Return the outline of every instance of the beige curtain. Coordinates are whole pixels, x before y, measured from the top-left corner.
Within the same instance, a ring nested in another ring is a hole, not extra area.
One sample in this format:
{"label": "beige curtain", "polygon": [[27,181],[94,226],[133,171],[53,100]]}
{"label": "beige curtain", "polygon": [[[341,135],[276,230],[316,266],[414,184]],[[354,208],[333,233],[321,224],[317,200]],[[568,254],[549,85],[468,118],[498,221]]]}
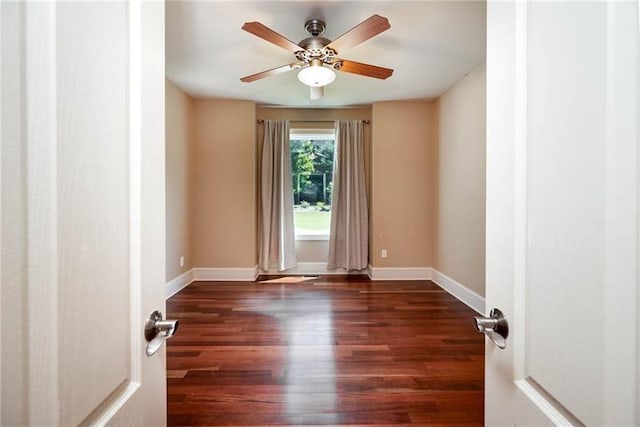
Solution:
{"label": "beige curtain", "polygon": [[266,271],[274,264],[280,272],[297,266],[295,251],[295,233],[293,215],[293,200],[291,166],[291,158],[289,144],[289,121],[278,121],[264,120],[264,135],[261,164],[261,226],[259,264],[261,270]]}
{"label": "beige curtain", "polygon": [[348,270],[360,270],[366,268],[368,263],[368,220],[365,173],[364,138],[364,121],[336,121],[336,144],[335,149],[331,223],[328,263],[328,268],[332,269],[341,268]]}

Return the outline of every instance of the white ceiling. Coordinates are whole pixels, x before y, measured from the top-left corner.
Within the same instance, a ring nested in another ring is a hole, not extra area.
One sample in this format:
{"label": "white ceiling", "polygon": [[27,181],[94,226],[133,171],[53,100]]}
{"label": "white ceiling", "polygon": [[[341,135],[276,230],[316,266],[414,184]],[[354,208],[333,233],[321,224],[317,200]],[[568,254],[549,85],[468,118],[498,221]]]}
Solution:
{"label": "white ceiling", "polygon": [[[210,97],[252,100],[260,104],[306,107],[325,107],[369,104],[377,101],[405,99],[431,99],[439,96],[485,59],[486,33],[486,3],[482,1],[415,1],[411,2],[389,1],[354,1],[293,1],[190,1],[166,2],[166,76],[193,97]],[[375,13],[387,17],[391,25],[390,29],[347,51],[339,53],[342,58],[395,69],[394,74],[387,81],[340,72],[333,83],[325,87],[325,97],[317,101],[309,101],[309,88],[298,81],[296,70],[249,83],[241,83],[241,77],[294,62],[296,58],[290,53],[242,30],[243,22],[258,21],[296,43],[308,36],[304,30],[304,23],[310,18],[324,19],[327,26],[324,37],[332,40]]]}

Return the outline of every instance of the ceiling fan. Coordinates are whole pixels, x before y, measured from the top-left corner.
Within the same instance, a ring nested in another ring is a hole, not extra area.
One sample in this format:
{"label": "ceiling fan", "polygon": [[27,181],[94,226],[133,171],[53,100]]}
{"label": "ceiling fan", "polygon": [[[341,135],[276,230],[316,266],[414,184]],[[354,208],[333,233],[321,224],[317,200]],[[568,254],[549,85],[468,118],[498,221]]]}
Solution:
{"label": "ceiling fan", "polygon": [[294,54],[297,61],[286,65],[264,71],[241,78],[241,82],[250,82],[299,68],[298,79],[310,87],[311,100],[321,98],[324,93],[324,86],[331,83],[335,78],[334,70],[381,79],[385,79],[393,75],[393,69],[376,66],[343,59],[338,57],[341,52],[357,45],[389,29],[390,25],[388,19],[377,15],[373,15],[332,41],[320,36],[324,33],[326,26],[324,21],[317,19],[312,19],[306,22],[304,28],[310,36],[304,39],[297,44],[272,30],[259,22],[247,22],[241,28],[250,33],[282,48]]}

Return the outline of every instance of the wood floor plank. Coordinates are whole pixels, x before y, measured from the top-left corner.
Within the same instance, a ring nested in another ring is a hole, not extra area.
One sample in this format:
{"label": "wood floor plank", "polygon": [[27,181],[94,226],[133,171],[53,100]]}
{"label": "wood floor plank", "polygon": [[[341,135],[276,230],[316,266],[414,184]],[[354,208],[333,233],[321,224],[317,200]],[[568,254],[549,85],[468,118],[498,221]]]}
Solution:
{"label": "wood floor plank", "polygon": [[321,276],[301,283],[196,282],[167,300],[167,317],[180,319],[180,330],[167,344],[168,424],[172,426],[224,425],[482,425],[484,392],[484,338],[475,331],[472,322],[474,312],[430,281],[374,282],[363,276]]}

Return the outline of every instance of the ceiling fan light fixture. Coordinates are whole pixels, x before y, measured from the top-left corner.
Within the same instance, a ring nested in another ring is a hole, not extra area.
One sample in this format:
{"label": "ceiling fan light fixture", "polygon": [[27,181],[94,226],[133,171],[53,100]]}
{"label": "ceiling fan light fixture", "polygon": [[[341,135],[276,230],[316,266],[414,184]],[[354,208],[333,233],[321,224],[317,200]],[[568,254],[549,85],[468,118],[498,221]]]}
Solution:
{"label": "ceiling fan light fixture", "polygon": [[335,79],[335,74],[332,69],[324,66],[321,60],[312,60],[310,65],[307,67],[302,69],[298,74],[298,79],[303,83],[311,87],[321,87],[332,83]]}

